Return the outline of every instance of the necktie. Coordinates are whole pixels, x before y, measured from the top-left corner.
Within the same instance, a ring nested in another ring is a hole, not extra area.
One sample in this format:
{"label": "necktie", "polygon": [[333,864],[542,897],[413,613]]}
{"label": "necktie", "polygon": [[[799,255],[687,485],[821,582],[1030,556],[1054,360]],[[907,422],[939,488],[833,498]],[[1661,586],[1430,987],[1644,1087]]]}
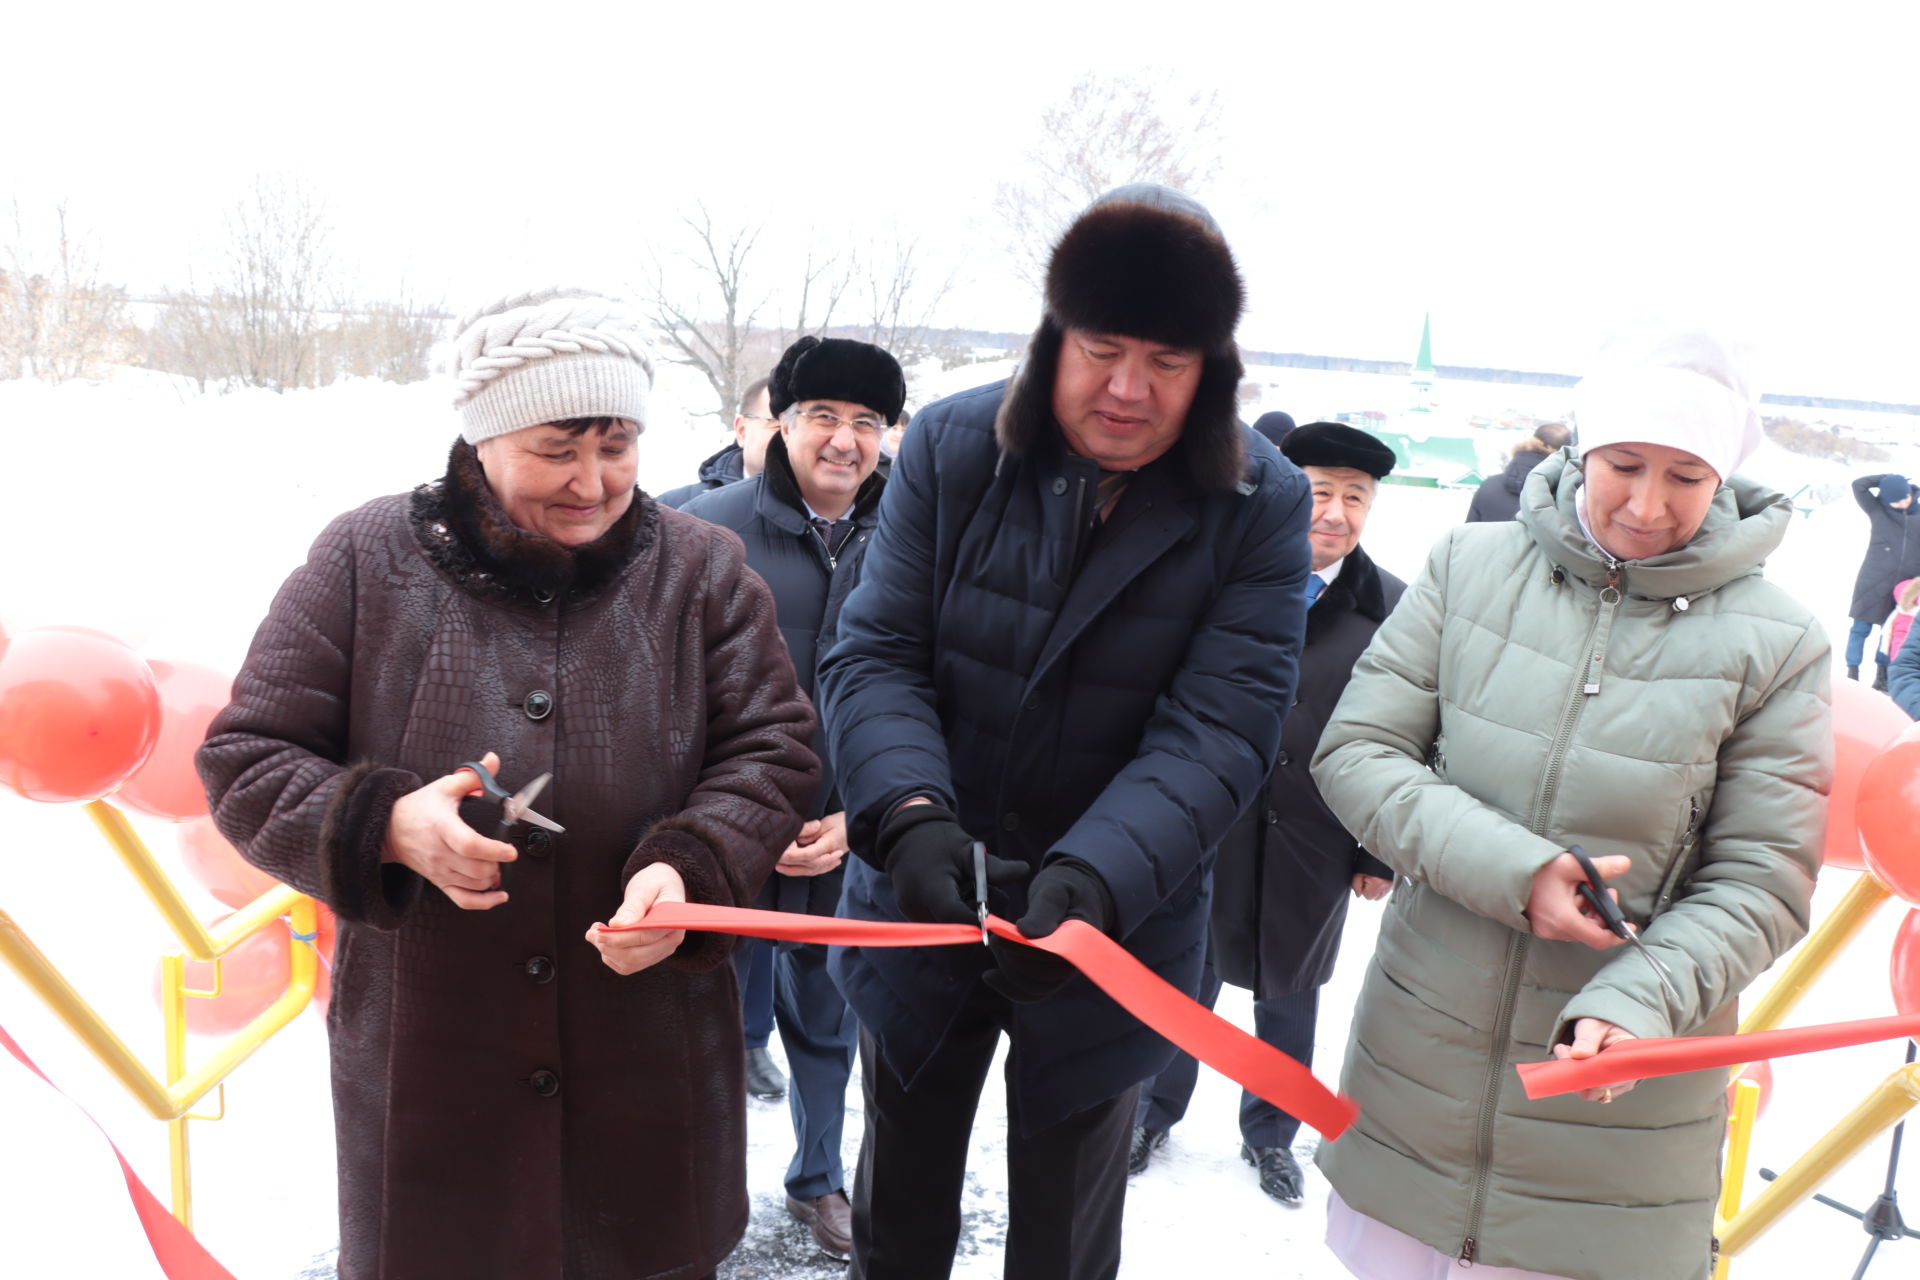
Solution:
{"label": "necktie", "polygon": [[1306,598],[1308,607],[1311,607],[1326,585],[1325,581],[1317,574],[1310,574],[1306,587]]}
{"label": "necktie", "polygon": [[836,558],[836,533],[846,521],[830,521],[823,517],[811,516],[809,522],[827,550],[830,561]]}

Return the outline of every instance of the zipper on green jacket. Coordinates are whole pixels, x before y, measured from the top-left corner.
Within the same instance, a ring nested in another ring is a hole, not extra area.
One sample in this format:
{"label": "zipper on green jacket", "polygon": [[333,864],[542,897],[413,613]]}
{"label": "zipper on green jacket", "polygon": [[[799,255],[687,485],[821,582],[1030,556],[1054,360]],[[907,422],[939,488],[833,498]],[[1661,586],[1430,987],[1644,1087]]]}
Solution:
{"label": "zipper on green jacket", "polygon": [[[1517,990],[1532,935],[1515,931],[1509,939],[1504,981],[1494,1029],[1487,1081],[1480,1110],[1472,1193],[1464,1238],[1457,1256],[1462,1266],[1473,1266],[1478,1250],[1478,1234],[1490,1180],[1493,1132],[1499,1093],[1505,1075],[1504,1048],[1509,1038],[1517,1000]],[[1624,593],[1621,562],[1609,558],[1607,578],[1583,654],[1583,661],[1570,688],[1528,829],[1543,837],[1557,790],[1560,770],[1586,699],[1599,695],[1601,674],[1615,611]]]}

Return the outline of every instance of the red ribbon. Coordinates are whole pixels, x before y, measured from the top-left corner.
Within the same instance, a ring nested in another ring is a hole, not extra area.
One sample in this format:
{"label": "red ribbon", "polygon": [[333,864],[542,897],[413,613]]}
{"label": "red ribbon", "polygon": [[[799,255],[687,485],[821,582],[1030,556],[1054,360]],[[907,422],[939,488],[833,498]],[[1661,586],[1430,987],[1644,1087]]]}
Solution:
{"label": "red ribbon", "polygon": [[[1359,1112],[1353,1101],[1328,1089],[1302,1064],[1216,1015],[1155,974],[1107,936],[1081,920],[1069,920],[1047,937],[1028,940],[1013,924],[989,914],[987,929],[1008,942],[1033,946],[1066,959],[1121,1006],[1184,1051],[1333,1140],[1345,1131]],[[610,929],[684,929],[730,933],[777,940],[864,947],[981,944],[978,926],[857,920],[686,903],[657,902],[642,922]]]}
{"label": "red ribbon", "polygon": [[[172,1280],[234,1280],[232,1274],[214,1259],[186,1227],[168,1212],[139,1178],[117,1147],[113,1146],[115,1157],[119,1160],[132,1202],[161,1269]],[[59,1089],[0,1026],[0,1044],[28,1069],[52,1087]]]}
{"label": "red ribbon", "polygon": [[1734,1035],[1624,1040],[1590,1058],[1517,1064],[1527,1097],[1536,1099],[1619,1083],[1712,1068],[1724,1068],[1783,1057],[1911,1036],[1920,1037],[1920,1015],[1907,1015]]}

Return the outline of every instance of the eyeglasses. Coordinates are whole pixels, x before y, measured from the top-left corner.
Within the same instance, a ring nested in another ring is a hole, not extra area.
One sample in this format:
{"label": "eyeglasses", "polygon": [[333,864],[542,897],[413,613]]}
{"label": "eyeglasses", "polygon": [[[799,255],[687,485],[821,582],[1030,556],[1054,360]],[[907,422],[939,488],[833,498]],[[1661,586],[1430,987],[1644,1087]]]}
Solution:
{"label": "eyeglasses", "polygon": [[884,422],[876,416],[866,415],[845,418],[822,408],[814,408],[801,414],[800,418],[813,430],[826,434],[837,432],[841,425],[848,425],[858,435],[868,437],[877,436],[886,429]]}

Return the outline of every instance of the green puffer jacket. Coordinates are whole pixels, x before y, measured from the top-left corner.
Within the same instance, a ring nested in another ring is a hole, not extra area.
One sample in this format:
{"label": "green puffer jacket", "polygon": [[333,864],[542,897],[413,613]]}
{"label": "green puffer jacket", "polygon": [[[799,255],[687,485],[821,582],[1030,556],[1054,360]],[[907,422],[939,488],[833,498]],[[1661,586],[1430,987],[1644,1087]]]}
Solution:
{"label": "green puffer jacket", "polygon": [[[1792,511],[1783,498],[1737,477],[1718,493],[1699,534],[1678,552],[1612,565],[1583,537],[1573,501],[1584,475],[1563,453],[1538,466],[1525,485],[1518,522],[1468,525],[1449,532],[1363,656],[1316,752],[1312,773],[1325,799],[1358,841],[1400,872],[1360,1000],[1342,1082],[1364,1111],[1355,1128],[1320,1151],[1319,1163],[1350,1206],[1452,1255],[1583,1280],[1696,1280],[1707,1276],[1724,1120],[1724,1073],[1711,1071],[1647,1081],[1605,1106],[1570,1095],[1528,1102],[1513,1064],[1546,1059],[1577,1017],[1600,1017],[1642,1037],[1731,1033],[1739,991],[1805,933],[1831,774],[1828,641],[1807,610],[1761,577],[1761,563],[1786,534]],[[1524,915],[1532,874],[1574,842],[1593,855],[1629,854],[1632,870],[1614,881],[1623,909],[1671,971],[1681,1000],[1668,998],[1648,961],[1628,945],[1605,951],[1531,937]]]}

